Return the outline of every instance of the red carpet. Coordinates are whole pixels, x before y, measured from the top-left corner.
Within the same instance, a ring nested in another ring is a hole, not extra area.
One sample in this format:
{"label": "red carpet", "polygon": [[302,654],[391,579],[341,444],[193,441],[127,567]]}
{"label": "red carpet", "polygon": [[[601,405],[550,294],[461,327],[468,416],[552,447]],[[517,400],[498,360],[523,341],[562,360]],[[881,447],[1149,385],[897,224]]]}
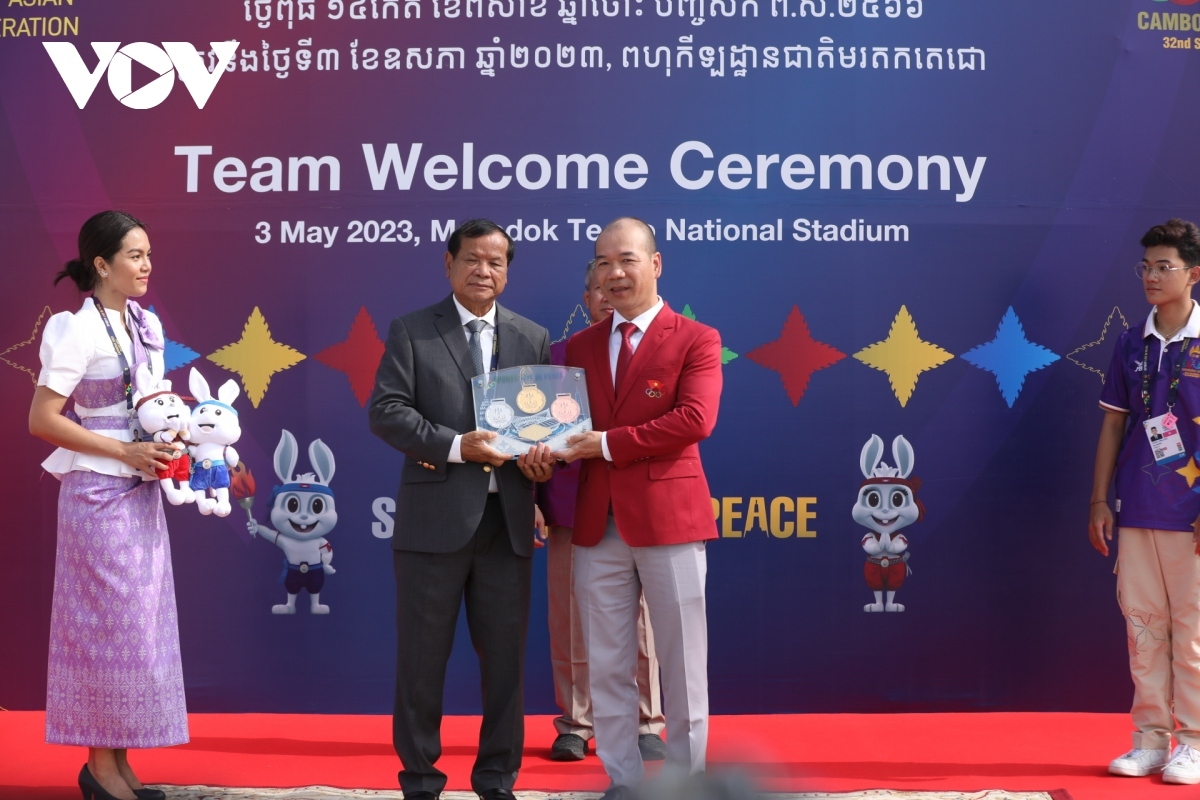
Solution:
{"label": "red carpet", "polygon": [[[998,713],[978,714],[726,716],[713,718],[709,755],[713,768],[738,765],[758,776],[763,789],[778,791],[845,791],[870,788],[944,790],[1067,790],[1074,800],[1137,800],[1144,797],[1197,796],[1197,791],[1163,784],[1159,778],[1133,779],[1106,776],[1106,763],[1129,747],[1128,715]],[[137,752],[133,760],[140,776],[152,783],[287,787],[319,784],[364,788],[394,788],[398,763],[390,744],[390,717],[376,716],[254,715],[198,715],[191,715],[192,743],[180,747]],[[73,800],[80,797],[72,782],[85,758],[83,749],[43,744],[43,714],[34,712],[0,712],[0,800]],[[600,791],[607,781],[593,752],[582,762],[563,764],[547,759],[554,732],[548,716],[527,719],[526,756],[517,789]],[[449,789],[467,789],[479,718],[447,716],[443,726],[444,755],[438,765],[450,775]]]}

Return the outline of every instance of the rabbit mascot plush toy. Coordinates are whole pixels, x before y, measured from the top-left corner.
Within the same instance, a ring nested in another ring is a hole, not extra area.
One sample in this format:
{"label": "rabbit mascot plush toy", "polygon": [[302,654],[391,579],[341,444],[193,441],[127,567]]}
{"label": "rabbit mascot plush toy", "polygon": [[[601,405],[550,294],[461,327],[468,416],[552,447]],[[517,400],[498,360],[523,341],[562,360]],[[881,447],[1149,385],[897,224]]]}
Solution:
{"label": "rabbit mascot plush toy", "polygon": [[[189,436],[190,410],[181,397],[172,391],[171,381],[156,379],[144,362],[137,366],[134,376],[134,406],[142,429],[154,442],[185,445]],[[169,469],[155,472],[169,504],[176,505],[194,502],[195,495],[189,484],[191,463],[186,450],[181,450],[176,455]],[[180,484],[176,489],[175,480]]]}
{"label": "rabbit mascot plush toy", "polygon": [[229,380],[219,388],[214,399],[206,379],[193,367],[189,377],[189,387],[198,404],[192,409],[190,429],[192,446],[191,453],[194,465],[190,487],[196,492],[196,507],[203,515],[214,514],[224,517],[230,513],[229,489],[230,485],[229,468],[237,465],[239,458],[232,446],[240,437],[241,431],[238,413],[231,405],[240,392],[235,381]]}
{"label": "rabbit mascot plush toy", "polygon": [[303,588],[310,594],[310,613],[315,614],[329,614],[329,606],[319,603],[319,596],[327,574],[333,574],[331,545],[324,537],[336,526],[337,516],[333,493],[329,486],[335,469],[333,452],[318,438],[308,448],[309,461],[315,472],[292,476],[298,457],[298,445],[294,436],[284,429],[274,455],[274,467],[281,484],[273,489],[270,516],[274,529],[259,525],[253,519],[247,526],[251,535],[268,537],[284,552],[285,570],[282,578],[287,594],[287,602],[272,606],[273,614],[295,614],[297,597]]}
{"label": "rabbit mascot plush toy", "polygon": [[909,557],[907,537],[899,531],[923,518],[924,506],[915,495],[921,484],[918,478],[910,478],[914,464],[913,448],[902,435],[893,440],[892,452],[896,467],[891,467],[881,461],[884,451],[884,441],[874,433],[861,450],[860,467],[865,479],[861,485],[852,512],[853,519],[869,530],[862,540],[862,546],[867,555],[864,572],[867,585],[874,593],[875,602],[864,606],[864,612],[904,612],[905,606],[894,601],[895,594],[911,571],[907,564]]}

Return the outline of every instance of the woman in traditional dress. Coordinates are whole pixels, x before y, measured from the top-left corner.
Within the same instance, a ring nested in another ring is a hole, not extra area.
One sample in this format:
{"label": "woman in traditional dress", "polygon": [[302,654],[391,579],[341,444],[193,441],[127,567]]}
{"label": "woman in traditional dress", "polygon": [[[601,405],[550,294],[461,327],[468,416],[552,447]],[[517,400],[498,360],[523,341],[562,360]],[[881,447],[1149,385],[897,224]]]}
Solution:
{"label": "woman in traditional dress", "polygon": [[46,324],[40,351],[42,367],[28,419],[31,433],[59,447],[42,465],[61,481],[47,687],[46,742],[89,747],[89,756],[78,777],[84,800],[162,800],[163,792],[143,787],[127,761],[127,749],[175,745],[189,741],[170,551],[156,469],[165,469],[178,452],[175,445],[138,441],[132,415],[131,376],[139,364],[148,362],[154,376],[164,375],[161,322],[132,299],[146,294],[151,271],[150,244],[141,222],[126,214],[108,210],[89,218],[79,233],[79,259],[68,262],[54,283],[68,277],[83,292],[92,292],[78,311],[55,314]]}

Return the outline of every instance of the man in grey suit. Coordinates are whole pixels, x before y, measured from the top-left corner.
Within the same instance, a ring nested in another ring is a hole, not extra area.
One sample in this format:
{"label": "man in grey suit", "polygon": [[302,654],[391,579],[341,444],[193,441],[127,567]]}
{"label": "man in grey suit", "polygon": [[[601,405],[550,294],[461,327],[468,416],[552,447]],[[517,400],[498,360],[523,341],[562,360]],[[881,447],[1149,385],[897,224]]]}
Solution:
{"label": "man in grey suit", "polygon": [[479,658],[483,689],[483,719],[471,787],[485,800],[511,800],[523,748],[523,665],[529,612],[535,520],[533,482],[549,479],[554,465],[548,448],[539,444],[514,462],[487,444],[496,434],[476,431],[470,378],[493,370],[529,364],[549,364],[549,336],[547,330],[495,303],[505,286],[514,244],[502,228],[487,220],[471,220],[460,225],[450,237],[444,265],[453,293],[443,301],[393,320],[369,406],[370,427],[377,436],[405,454],[396,509],[393,550],[397,597],[398,656],[392,740],[402,765],[398,780],[407,800],[437,800],[447,779],[434,765],[441,753],[440,727],[445,676],[459,610],[464,601],[472,641]]}

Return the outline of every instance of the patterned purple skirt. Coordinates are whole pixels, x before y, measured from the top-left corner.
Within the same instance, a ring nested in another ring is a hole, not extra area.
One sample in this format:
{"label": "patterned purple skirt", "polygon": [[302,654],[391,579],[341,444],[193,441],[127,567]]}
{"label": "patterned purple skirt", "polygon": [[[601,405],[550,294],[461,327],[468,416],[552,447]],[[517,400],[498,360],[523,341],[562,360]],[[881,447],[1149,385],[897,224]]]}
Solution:
{"label": "patterned purple skirt", "polygon": [[107,748],[143,748],[187,743],[188,733],[170,550],[159,485],[153,481],[109,476],[87,471],[72,471],[62,478],[58,509],[58,533],[50,640],[47,698],[46,742]]}

